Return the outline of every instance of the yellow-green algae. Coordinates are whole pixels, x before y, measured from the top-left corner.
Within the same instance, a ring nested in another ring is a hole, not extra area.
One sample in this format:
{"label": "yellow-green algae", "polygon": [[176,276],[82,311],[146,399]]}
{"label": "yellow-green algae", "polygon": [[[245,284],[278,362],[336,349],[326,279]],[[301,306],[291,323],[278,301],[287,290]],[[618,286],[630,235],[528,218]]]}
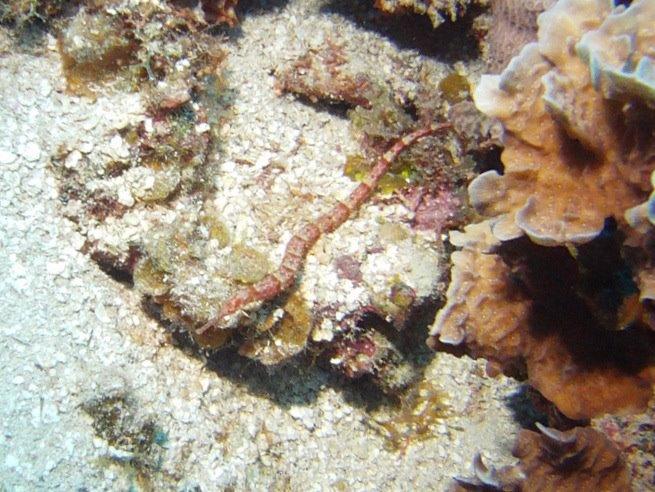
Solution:
{"label": "yellow-green algae", "polygon": [[[410,184],[417,176],[416,170],[414,169],[412,160],[400,157],[393,162],[388,172],[380,179],[376,191],[383,195],[389,195],[398,190]],[[367,159],[361,155],[351,155],[347,157],[344,169],[344,175],[355,181],[361,182],[365,180],[375,162]]]}

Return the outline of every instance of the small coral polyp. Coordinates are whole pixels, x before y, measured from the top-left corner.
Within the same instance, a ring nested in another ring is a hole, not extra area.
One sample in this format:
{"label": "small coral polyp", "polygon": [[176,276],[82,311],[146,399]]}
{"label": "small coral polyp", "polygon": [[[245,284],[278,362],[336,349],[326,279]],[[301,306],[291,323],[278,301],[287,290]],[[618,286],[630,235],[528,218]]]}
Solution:
{"label": "small coral polyp", "polygon": [[529,382],[570,418],[583,419],[607,412],[637,411],[646,407],[655,381],[655,344],[651,309],[653,257],[645,236],[653,237],[649,203],[643,204],[652,188],[648,178],[655,167],[654,40],[655,2],[636,0],[627,8],[606,0],[561,0],[539,17],[539,41],[527,45],[499,76],[484,75],[473,96],[480,111],[501,121],[504,131],[503,172],[487,171],[469,185],[470,202],[487,220],[451,237],[452,242],[463,249],[453,255],[453,272],[446,305],[438,315],[429,342],[465,343],[471,352],[507,369],[525,363]]}

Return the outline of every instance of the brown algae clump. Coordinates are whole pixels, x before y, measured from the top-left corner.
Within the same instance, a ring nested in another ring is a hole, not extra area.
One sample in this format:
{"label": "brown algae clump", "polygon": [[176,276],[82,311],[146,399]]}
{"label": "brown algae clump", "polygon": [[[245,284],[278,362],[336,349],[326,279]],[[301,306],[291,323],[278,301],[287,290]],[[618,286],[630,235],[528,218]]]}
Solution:
{"label": "brown algae clump", "polygon": [[163,4],[149,3],[135,7],[126,2],[119,2],[107,7],[86,6],[81,8],[70,20],[62,20],[58,40],[58,45],[69,90],[78,95],[92,96],[99,87],[121,75],[117,80],[127,90],[142,91],[145,86],[168,94],[161,100],[177,102],[168,109],[189,101],[189,90],[197,86],[200,79],[213,75],[214,69],[224,58],[217,39],[198,31],[205,25],[201,18],[184,14],[182,10]]}
{"label": "brown algae clump", "polygon": [[90,13],[83,7],[79,12],[62,31],[58,41],[58,45],[62,60],[64,72],[69,90],[74,93],[85,95],[89,95],[88,85],[93,82],[104,82],[119,69],[137,63],[136,51],[139,45],[138,41],[125,23],[125,19],[117,15],[111,15],[105,12]]}
{"label": "brown algae clump", "polygon": [[274,365],[288,360],[305,349],[309,335],[313,326],[313,318],[307,303],[297,291],[290,294],[282,306],[273,310],[257,328],[256,333],[239,348],[239,354],[258,360],[265,365]]}
{"label": "brown algae clump", "polygon": [[[394,163],[389,171],[380,180],[377,190],[382,195],[389,195],[398,190],[409,185],[416,174],[412,168],[410,160],[401,157]],[[344,169],[344,175],[355,181],[361,182],[365,180],[371,168],[371,161],[360,155],[352,155],[347,157],[346,163]]]}
{"label": "brown algae clump", "polygon": [[400,397],[400,401],[397,407],[384,409],[385,415],[376,416],[372,422],[374,426],[386,438],[393,449],[403,451],[413,443],[434,437],[435,426],[449,416],[443,393],[428,380],[423,380],[407,390],[405,394]]}

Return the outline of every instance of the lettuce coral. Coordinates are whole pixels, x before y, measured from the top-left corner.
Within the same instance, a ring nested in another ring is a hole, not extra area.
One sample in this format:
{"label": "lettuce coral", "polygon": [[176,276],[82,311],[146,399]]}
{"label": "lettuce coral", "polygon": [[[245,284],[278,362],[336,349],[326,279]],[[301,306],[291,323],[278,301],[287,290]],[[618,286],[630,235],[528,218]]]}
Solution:
{"label": "lettuce coral", "polygon": [[[654,165],[636,145],[640,130],[630,118],[633,108],[628,108],[595,89],[593,78],[597,57],[588,55],[589,65],[581,53],[590,53],[589,44],[574,44],[586,31],[606,28],[604,20],[612,11],[611,2],[596,0],[562,0],[539,18],[539,42],[527,45],[500,76],[483,76],[474,96],[478,108],[485,114],[500,119],[505,128],[503,162],[505,170],[502,176],[495,171],[485,172],[472,182],[469,190],[472,203],[482,214],[493,218],[494,233],[503,241],[527,234],[535,242],[546,245],[588,242],[602,230],[605,218],[609,216],[621,218],[625,210],[641,201],[646,190],[644,176]],[[645,24],[632,23],[632,37],[639,39],[643,31],[647,37],[648,15],[631,18]],[[628,56],[639,66],[648,66],[650,58],[635,48]],[[643,9],[647,2],[635,2],[631,8],[608,17],[609,21],[634,9]],[[638,90],[630,98],[643,102]],[[630,88],[624,84],[622,94]]]}
{"label": "lettuce coral", "polygon": [[634,411],[646,407],[655,379],[654,346],[650,307],[644,301],[653,298],[652,199],[645,203],[650,187],[648,177],[655,167],[655,113],[652,108],[655,2],[635,0],[627,9],[608,0],[561,0],[539,17],[538,42],[528,44],[499,76],[484,75],[473,96],[480,111],[501,121],[504,131],[503,172],[487,171],[473,180],[469,188],[470,202],[487,220],[451,237],[451,242],[462,249],[454,253],[452,278],[446,305],[437,316],[429,343],[465,344],[473,355],[485,357],[506,371],[526,370],[528,381],[570,418],[582,419],[607,412]]}
{"label": "lettuce coral", "polygon": [[473,462],[474,477],[468,478],[458,477],[450,490],[454,492],[468,490],[500,490],[561,491],[598,490],[619,492],[632,490],[629,470],[617,447],[601,433],[592,429],[579,427],[563,432],[537,424],[538,432],[522,429],[511,453],[520,460],[518,464],[498,469],[484,464],[480,454],[476,455]]}

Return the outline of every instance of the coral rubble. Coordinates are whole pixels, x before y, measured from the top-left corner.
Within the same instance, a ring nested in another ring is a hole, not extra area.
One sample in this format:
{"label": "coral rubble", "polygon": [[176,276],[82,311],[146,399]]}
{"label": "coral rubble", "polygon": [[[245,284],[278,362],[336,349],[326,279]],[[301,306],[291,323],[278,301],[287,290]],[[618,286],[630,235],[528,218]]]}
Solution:
{"label": "coral rubble", "polygon": [[653,62],[653,36],[650,27],[655,21],[655,3],[635,0],[628,8],[602,0],[561,0],[539,17],[539,42],[528,44],[499,76],[483,76],[475,92],[475,103],[485,114],[499,119],[504,129],[503,172],[486,171],[469,185],[470,202],[487,220],[451,237],[453,243],[463,249],[453,254],[453,273],[446,306],[440,312],[433,327],[430,343],[466,344],[474,354],[488,358],[503,369],[522,372],[524,364],[529,382],[570,418],[581,419],[608,412],[633,411],[646,407],[655,379],[655,341],[650,330],[651,308],[640,289],[648,290],[651,257],[644,238],[630,224],[649,232],[646,205],[638,205],[646,199],[650,185],[648,177],[655,167],[655,116],[652,103],[654,82],[649,72]]}
{"label": "coral rubble", "polygon": [[137,405],[128,395],[117,392],[86,402],[81,409],[92,419],[91,425],[97,437],[107,443],[107,464],[131,469],[136,472],[137,481],[147,486],[152,475],[159,472],[165,450],[165,445],[168,439],[165,431],[159,427],[153,418],[139,415]]}
{"label": "coral rubble", "polygon": [[591,421],[591,427],[606,435],[609,440],[620,450],[631,472],[632,485],[635,490],[651,490],[655,484],[655,476],[653,472],[653,465],[655,457],[655,428],[654,419],[655,401],[652,400],[647,411],[641,414],[627,416],[605,415]]}

